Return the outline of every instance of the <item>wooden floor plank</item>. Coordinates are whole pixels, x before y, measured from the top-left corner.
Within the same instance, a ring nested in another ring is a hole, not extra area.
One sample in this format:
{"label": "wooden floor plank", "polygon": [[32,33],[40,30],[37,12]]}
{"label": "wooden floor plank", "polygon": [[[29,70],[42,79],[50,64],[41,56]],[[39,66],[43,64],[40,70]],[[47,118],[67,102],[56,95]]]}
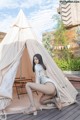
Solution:
{"label": "wooden floor plank", "polygon": [[[62,120],[62,119],[66,120],[67,119],[71,116],[73,117],[73,116],[77,110],[77,108],[75,108],[72,110],[67,112],[62,116],[58,116],[60,117],[56,120]],[[79,111],[78,115],[80,113]],[[73,120],[73,118],[70,119]]]}
{"label": "wooden floor plank", "polygon": [[38,115],[37,116],[22,114],[24,113],[11,114],[7,115],[7,120],[80,120],[80,93],[77,97],[77,99],[78,103],[65,107],[60,111],[58,109],[54,108],[55,109],[46,110],[38,111]]}
{"label": "wooden floor plank", "polygon": [[80,120],[80,115],[78,116],[73,120]]}
{"label": "wooden floor plank", "polygon": [[[74,119],[77,119],[77,116],[79,116],[80,115],[80,111],[75,111],[73,114],[71,114],[71,116],[68,117],[67,120],[74,120]],[[79,118],[80,118],[80,117]],[[80,119],[79,120],[80,120]]]}
{"label": "wooden floor plank", "polygon": [[52,120],[54,117],[54,120],[58,120],[61,119],[62,120],[62,118],[65,119],[65,115],[68,113],[69,115],[69,112],[73,110],[74,108],[75,110],[76,105],[71,105],[73,106],[66,107],[66,109],[61,111],[62,112],[58,112],[60,113],[55,116],[53,114],[52,118],[49,118]]}

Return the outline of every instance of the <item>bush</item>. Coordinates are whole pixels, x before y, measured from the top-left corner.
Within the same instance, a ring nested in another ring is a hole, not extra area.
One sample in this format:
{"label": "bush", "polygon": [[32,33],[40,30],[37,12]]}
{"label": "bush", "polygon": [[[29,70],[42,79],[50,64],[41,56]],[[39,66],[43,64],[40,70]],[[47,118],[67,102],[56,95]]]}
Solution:
{"label": "bush", "polygon": [[80,71],[80,58],[78,58],[72,59],[72,58],[68,61],[64,60],[66,59],[60,59],[56,58],[54,59],[58,66],[63,70],[67,70],[76,71]]}

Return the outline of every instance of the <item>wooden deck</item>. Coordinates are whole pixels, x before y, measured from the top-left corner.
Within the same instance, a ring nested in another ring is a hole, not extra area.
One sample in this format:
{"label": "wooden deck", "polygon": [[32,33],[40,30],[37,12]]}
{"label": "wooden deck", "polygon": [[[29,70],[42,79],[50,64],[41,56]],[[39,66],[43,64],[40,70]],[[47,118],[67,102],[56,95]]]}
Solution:
{"label": "wooden deck", "polygon": [[70,81],[76,89],[80,89],[80,74],[65,74],[65,75]]}
{"label": "wooden deck", "polygon": [[7,115],[7,120],[80,120],[80,93],[77,97],[77,99],[78,103],[68,106],[64,108],[60,111],[58,109],[54,108],[55,109],[46,110],[38,111],[38,115],[37,116],[29,115],[24,114],[20,113]]}

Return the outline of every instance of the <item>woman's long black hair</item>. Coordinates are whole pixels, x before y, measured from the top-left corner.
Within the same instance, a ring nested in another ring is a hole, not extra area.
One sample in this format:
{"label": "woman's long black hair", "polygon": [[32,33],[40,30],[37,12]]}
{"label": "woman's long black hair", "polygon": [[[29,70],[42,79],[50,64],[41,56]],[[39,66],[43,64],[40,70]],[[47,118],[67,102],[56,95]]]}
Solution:
{"label": "woman's long black hair", "polygon": [[35,54],[33,57],[33,72],[35,72],[35,66],[34,57],[37,57],[39,61],[39,64],[42,65],[43,69],[46,70],[46,67],[43,62],[42,56],[39,54]]}

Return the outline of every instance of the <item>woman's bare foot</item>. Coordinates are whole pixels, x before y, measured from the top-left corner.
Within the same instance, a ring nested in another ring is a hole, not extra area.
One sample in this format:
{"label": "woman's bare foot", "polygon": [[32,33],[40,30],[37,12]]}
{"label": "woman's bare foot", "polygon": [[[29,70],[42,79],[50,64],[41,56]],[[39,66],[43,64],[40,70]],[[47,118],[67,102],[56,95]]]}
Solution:
{"label": "woman's bare foot", "polygon": [[62,109],[62,105],[60,99],[60,98],[55,97],[49,101],[53,102],[51,103],[55,103],[56,107],[60,110]]}

